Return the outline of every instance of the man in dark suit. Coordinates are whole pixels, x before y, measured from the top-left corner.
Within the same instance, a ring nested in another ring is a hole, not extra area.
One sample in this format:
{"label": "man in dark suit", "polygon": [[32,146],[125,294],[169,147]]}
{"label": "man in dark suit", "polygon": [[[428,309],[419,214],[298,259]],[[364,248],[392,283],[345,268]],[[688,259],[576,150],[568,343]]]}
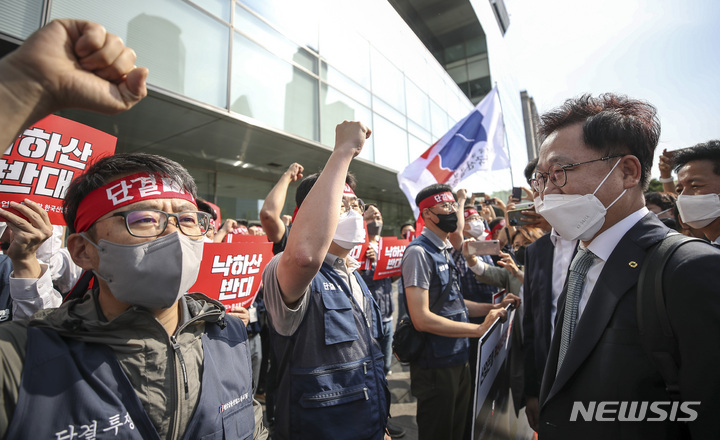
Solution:
{"label": "man in dark suit", "polygon": [[720,250],[699,242],[687,243],[675,253],[666,266],[663,278],[665,300],[670,321],[678,342],[680,402],[674,403],[658,370],[646,354],[640,338],[636,313],[636,287],[640,270],[649,248],[665,238],[669,230],[644,207],[643,191],[649,179],[654,150],[659,140],[660,126],[654,107],[646,103],[610,94],[597,97],[585,96],[571,100],[542,116],[541,133],[543,141],[533,185],[543,195],[539,211],[564,239],[580,239],[579,251],[573,259],[563,294],[558,303],[557,321],[540,390],[539,439],[604,439],[717,438],[720,434],[720,376],[716,373],[720,358],[720,296],[716,293],[720,280]]}

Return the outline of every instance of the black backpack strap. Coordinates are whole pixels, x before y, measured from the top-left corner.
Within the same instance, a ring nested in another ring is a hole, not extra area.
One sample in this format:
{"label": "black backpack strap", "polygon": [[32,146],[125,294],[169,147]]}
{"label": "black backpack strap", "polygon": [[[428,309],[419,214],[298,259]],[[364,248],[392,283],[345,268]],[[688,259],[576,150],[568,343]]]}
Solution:
{"label": "black backpack strap", "polygon": [[671,233],[658,243],[651,247],[640,271],[637,290],[637,318],[639,332],[643,346],[647,354],[663,378],[668,392],[673,400],[679,400],[680,395],[678,382],[679,354],[678,342],[672,329],[665,302],[662,281],[666,264],[677,249],[684,244],[695,241],[705,242],[699,239],[689,237],[676,233]]}

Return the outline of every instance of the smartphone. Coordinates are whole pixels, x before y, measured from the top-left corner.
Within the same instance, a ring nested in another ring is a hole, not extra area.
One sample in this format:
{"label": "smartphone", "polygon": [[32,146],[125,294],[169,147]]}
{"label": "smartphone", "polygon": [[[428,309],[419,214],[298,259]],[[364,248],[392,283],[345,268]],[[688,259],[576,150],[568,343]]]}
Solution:
{"label": "smartphone", "polygon": [[490,205],[494,204],[494,200],[490,198],[488,200],[487,198],[484,202],[485,205]]}
{"label": "smartphone", "polygon": [[482,241],[472,241],[468,243],[468,250],[471,255],[499,255],[500,251],[500,247],[499,240],[484,240]]}
{"label": "smartphone", "polygon": [[486,194],[483,192],[479,192],[477,193],[473,193],[473,196],[476,198],[487,198]]}
{"label": "smartphone", "polygon": [[515,205],[515,209],[520,210],[530,210],[530,209],[534,210],[534,202],[525,202],[523,203],[516,203]]}
{"label": "smartphone", "polygon": [[522,197],[522,188],[520,187],[513,187],[512,190],[512,198],[517,201],[520,201]]}
{"label": "smartphone", "polygon": [[508,219],[510,226],[520,226],[532,224],[521,219],[525,216],[521,212],[527,209],[517,209],[515,210],[511,210],[507,212],[508,215]]}

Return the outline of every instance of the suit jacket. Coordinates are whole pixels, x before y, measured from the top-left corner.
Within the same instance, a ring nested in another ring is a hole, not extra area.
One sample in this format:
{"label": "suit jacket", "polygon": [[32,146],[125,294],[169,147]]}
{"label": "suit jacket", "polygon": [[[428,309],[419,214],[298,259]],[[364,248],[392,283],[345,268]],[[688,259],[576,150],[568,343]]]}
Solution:
{"label": "suit jacket", "polygon": [[[636,287],[640,270],[649,247],[665,237],[669,230],[650,213],[628,231],[608,258],[580,319],[560,370],[556,373],[561,331],[555,331],[540,391],[540,439],[667,439],[687,438],[689,432],[696,439],[720,438],[720,375],[717,371],[720,357],[720,250],[697,241],[682,246],[668,263],[663,277],[664,293],[669,317],[678,342],[680,357],[679,379],[681,402],[701,402],[691,407],[698,416],[687,424],[668,420],[672,418],[693,419],[692,414],[679,411],[673,415],[663,379],[644,351],[639,335],[636,312]],[[621,402],[637,402],[636,415],[641,414],[642,402],[664,402],[665,418],[649,409],[639,421],[617,421],[633,407],[627,403],[624,412]],[[594,403],[609,402],[603,415],[615,421],[587,421],[578,410],[575,415],[576,421],[570,421],[576,402],[581,402],[585,410]],[[564,313],[564,293],[559,302],[557,328],[561,329]],[[666,421],[647,421],[648,418],[660,418]]]}
{"label": "suit jacket", "polygon": [[551,338],[552,278],[554,247],[548,233],[528,246],[525,252],[525,272],[523,288],[523,303],[524,313],[522,325],[523,329],[524,374],[525,378],[525,395],[531,397],[538,397],[545,364],[549,350]]}

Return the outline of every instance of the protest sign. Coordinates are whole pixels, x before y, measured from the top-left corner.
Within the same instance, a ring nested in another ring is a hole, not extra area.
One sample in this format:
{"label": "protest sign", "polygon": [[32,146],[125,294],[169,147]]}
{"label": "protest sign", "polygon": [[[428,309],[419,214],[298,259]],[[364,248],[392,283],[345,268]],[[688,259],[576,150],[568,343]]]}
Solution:
{"label": "protest sign", "polygon": [[258,292],[261,283],[263,270],[273,256],[272,249],[272,243],[262,242],[205,243],[198,279],[189,292],[199,292],[219,301],[228,307],[237,305],[247,308],[252,304]]}
{"label": "protest sign", "polygon": [[47,211],[52,225],[65,225],[62,213],[63,200],[71,180],[84,173],[87,168],[102,157],[114,154],[117,141],[116,137],[68,119],[53,115],[50,115],[27,128],[5,151],[0,161],[0,207],[7,210],[11,201],[22,202],[28,197]]}
{"label": "protest sign", "polygon": [[401,275],[401,262],[405,249],[409,243],[407,239],[399,239],[395,237],[383,237],[380,241],[376,267],[373,278],[374,280]]}

